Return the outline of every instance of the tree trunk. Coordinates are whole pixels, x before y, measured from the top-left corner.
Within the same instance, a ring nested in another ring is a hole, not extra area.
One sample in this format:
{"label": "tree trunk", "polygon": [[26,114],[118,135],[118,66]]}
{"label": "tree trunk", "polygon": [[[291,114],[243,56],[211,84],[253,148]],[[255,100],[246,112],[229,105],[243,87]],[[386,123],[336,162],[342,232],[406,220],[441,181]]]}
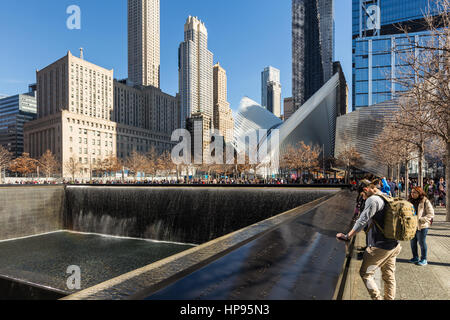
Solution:
{"label": "tree trunk", "polygon": [[419,157],[418,180],[418,186],[420,186],[423,190],[424,185],[423,184],[423,168],[424,150],[424,144],[422,140],[419,150]]}
{"label": "tree trunk", "polygon": [[345,184],[349,184],[350,171],[350,167],[348,165],[345,172]]}
{"label": "tree trunk", "polygon": [[450,198],[450,194],[448,189],[450,177],[450,142],[447,142],[446,158],[445,160],[446,164],[446,168],[445,172],[446,176],[445,178],[447,190],[446,191],[446,221],[449,222],[450,222],[450,203],[449,205]]}
{"label": "tree trunk", "polygon": [[406,161],[405,166],[405,198],[408,199],[409,195],[409,161]]}

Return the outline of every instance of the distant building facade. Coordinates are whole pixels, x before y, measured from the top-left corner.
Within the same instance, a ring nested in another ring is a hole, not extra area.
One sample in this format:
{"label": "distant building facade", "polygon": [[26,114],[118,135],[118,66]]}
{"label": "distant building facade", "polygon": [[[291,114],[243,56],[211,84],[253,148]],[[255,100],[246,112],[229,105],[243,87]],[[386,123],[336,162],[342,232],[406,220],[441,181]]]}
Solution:
{"label": "distant building facade", "polygon": [[262,99],[261,105],[276,116],[280,118],[281,116],[281,89],[280,70],[269,66],[270,67],[265,68],[261,75],[262,81],[261,87],[262,89]]}
{"label": "distant building facade", "polygon": [[294,109],[297,110],[323,86],[333,76],[334,34],[333,9],[333,0],[292,0],[292,30],[293,88]]}
{"label": "distant building facade", "polygon": [[362,108],[350,113],[337,118],[335,155],[336,157],[340,154],[345,151],[347,146],[353,146],[361,156],[365,163],[359,169],[366,172],[369,172],[378,176],[388,176],[388,168],[386,163],[381,163],[378,161],[379,157],[375,152],[374,148],[378,137],[382,134],[384,126],[384,120],[390,120],[399,107],[393,100],[366,108]]}
{"label": "distant building facade", "polygon": [[74,56],[69,51],[66,56],[53,63],[36,73],[37,85],[37,105],[38,115],[37,120],[27,123],[25,127],[25,150],[34,158],[39,158],[49,149],[61,163],[63,176],[69,176],[64,166],[71,158],[79,162],[82,167],[78,176],[83,177],[89,177],[91,169],[104,157],[117,154],[116,124],[112,121],[113,113],[113,70],[105,69]]}
{"label": "distant building facade", "polygon": [[213,100],[214,104],[214,120],[213,118],[214,128],[216,129],[222,134],[226,143],[232,143],[233,140],[234,124],[233,114],[228,101],[227,100],[227,79],[226,70],[218,63],[213,67],[214,91],[214,96]]}
{"label": "distant building facade", "polygon": [[135,85],[160,87],[160,0],[128,0],[128,76],[130,81]]}
{"label": "distant building facade", "polygon": [[186,130],[190,133],[191,137],[191,149],[192,163],[197,164],[202,164],[208,162],[208,156],[210,153],[210,147],[211,139],[210,132],[211,128],[210,126],[212,119],[207,115],[203,113],[193,113],[191,117],[187,119],[186,124]]}
{"label": "distant building facade", "polygon": [[266,137],[259,136],[259,146],[269,145],[276,148],[272,148],[273,152],[279,151],[282,154],[287,151],[287,147],[296,145],[301,141],[309,145],[316,145],[323,148],[324,156],[329,157],[333,156],[335,152],[336,122],[338,110],[344,109],[339,104],[342,100],[338,98],[341,85],[346,85],[346,83],[341,83],[341,77],[336,73],[332,78],[309,99],[301,108],[297,110],[286,120],[282,121],[250,99],[244,98],[236,116],[236,133],[235,141],[236,149],[240,151],[245,149],[246,138],[256,131],[264,133],[266,131]]}
{"label": "distant building facade", "polygon": [[171,141],[171,129],[177,127],[178,123],[178,99],[163,93],[155,87],[134,88],[114,80],[114,71],[106,69],[74,56],[69,52],[65,57],[37,72],[37,120],[25,124],[25,150],[34,158],[39,158],[49,149],[60,162],[63,177],[70,177],[66,164],[72,159],[80,164],[81,168],[76,178],[90,179],[92,171],[99,162],[110,156],[126,158],[134,151],[146,154],[152,147],[159,152],[171,150],[174,145]]}
{"label": "distant building facade", "polygon": [[282,120],[286,121],[290,118],[295,111],[294,108],[294,100],[291,96],[290,98],[285,98],[284,101],[284,119]]}
{"label": "distant building facade", "polygon": [[408,40],[403,32],[398,29],[402,25],[408,27],[411,38],[418,43],[431,34],[425,28],[423,16],[427,11],[433,12],[436,8],[433,1],[425,0],[353,0],[353,107],[353,111],[361,108],[378,104],[396,98],[396,93],[405,90],[395,80],[398,69],[404,65],[405,61],[395,53],[399,45],[403,49]]}
{"label": "distant building facade", "polygon": [[37,117],[37,112],[36,93],[30,85],[30,90],[28,93],[16,95],[9,97],[0,98],[0,145],[12,153],[14,158],[20,157],[24,151],[24,127],[25,123],[35,120]]}
{"label": "distant building facade", "polygon": [[126,84],[126,81],[118,81],[114,80],[114,108],[113,121],[119,125],[119,132],[130,133],[136,132],[135,136],[122,134],[118,138],[118,158],[127,158],[133,150],[143,153],[153,149],[159,153],[170,150],[173,144],[170,140],[172,132],[179,128],[179,98],[165,93],[153,86],[131,86]]}
{"label": "distant building facade", "polygon": [[349,90],[345,76],[341,65],[339,61],[333,63],[333,74],[339,74],[340,81],[340,85],[337,100],[338,98],[338,104],[339,108],[337,111],[337,116],[341,116],[347,114],[348,110],[349,100],[348,101],[349,94]]}
{"label": "distant building facade", "polygon": [[[181,112],[181,119],[180,128],[186,128],[186,121],[193,114],[201,113],[206,115],[212,120],[214,116],[213,107],[213,54],[208,49],[208,33],[205,24],[196,17],[189,17],[184,27],[184,42],[181,43],[179,49],[179,88]],[[212,122],[209,127],[212,128]]]}

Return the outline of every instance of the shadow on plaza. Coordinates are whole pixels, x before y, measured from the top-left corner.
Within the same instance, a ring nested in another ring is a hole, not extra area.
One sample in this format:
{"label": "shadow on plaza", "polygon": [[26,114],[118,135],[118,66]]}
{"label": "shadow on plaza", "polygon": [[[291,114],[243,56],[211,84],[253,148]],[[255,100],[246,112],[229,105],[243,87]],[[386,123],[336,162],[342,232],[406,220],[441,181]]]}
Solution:
{"label": "shadow on plaza", "polygon": [[[428,265],[437,266],[439,266],[450,267],[450,263],[443,263],[428,261]],[[413,264],[406,259],[397,259],[397,263],[400,263]]]}
{"label": "shadow on plaza", "polygon": [[441,237],[450,238],[450,235],[433,234],[429,234],[426,236],[431,237]]}

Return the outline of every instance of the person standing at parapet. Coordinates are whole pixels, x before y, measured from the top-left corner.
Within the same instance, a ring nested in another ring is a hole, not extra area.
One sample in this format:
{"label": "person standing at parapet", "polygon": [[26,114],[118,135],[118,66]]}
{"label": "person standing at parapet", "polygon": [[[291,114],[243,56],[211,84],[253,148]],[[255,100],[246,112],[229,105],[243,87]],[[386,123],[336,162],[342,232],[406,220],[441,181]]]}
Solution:
{"label": "person standing at parapet", "polygon": [[370,295],[373,300],[382,300],[382,296],[374,278],[375,271],[380,267],[385,290],[384,300],[395,300],[396,294],[396,281],[395,276],[396,264],[396,260],[402,249],[401,245],[398,241],[385,238],[381,230],[374,226],[375,222],[383,229],[384,228],[385,202],[380,196],[381,192],[377,187],[379,182],[371,182],[363,179],[358,190],[364,193],[367,197],[364,210],[355,224],[352,230],[347,235],[340,233],[336,236],[340,240],[348,241],[367,226],[370,226],[367,235],[367,248],[364,254],[360,274],[363,281]]}
{"label": "person standing at parapet", "polygon": [[[409,201],[413,204],[417,214],[418,222],[418,230],[415,237],[411,242],[411,246],[413,257],[410,262],[420,266],[425,266],[428,264],[427,259],[427,253],[428,249],[426,239],[428,232],[429,228],[430,228],[434,218],[434,211],[433,206],[427,197],[425,193],[422,188],[418,187],[413,187],[411,193]],[[418,248],[418,242],[421,248],[421,259],[419,259]]]}
{"label": "person standing at parapet", "polygon": [[438,201],[439,201],[438,205],[441,205],[445,207],[446,205],[446,191],[447,193],[446,187],[446,183],[442,177],[437,185],[437,189],[439,194],[439,198]]}

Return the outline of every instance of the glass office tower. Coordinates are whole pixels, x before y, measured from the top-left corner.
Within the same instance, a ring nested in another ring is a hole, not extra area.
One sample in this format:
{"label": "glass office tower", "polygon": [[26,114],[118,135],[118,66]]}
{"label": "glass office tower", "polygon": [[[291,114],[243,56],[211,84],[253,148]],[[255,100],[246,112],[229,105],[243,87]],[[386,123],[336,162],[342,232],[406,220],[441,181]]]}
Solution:
{"label": "glass office tower", "polygon": [[14,158],[20,157],[24,151],[24,136],[23,132],[24,124],[37,118],[37,107],[36,96],[34,86],[30,86],[30,92],[0,99],[0,145],[2,146],[12,153]]}
{"label": "glass office tower", "polygon": [[292,0],[292,39],[293,79],[293,90],[294,110],[297,110],[323,86],[333,75],[334,24],[333,19],[334,14],[333,9],[334,0]]}
{"label": "glass office tower", "polygon": [[433,3],[428,0],[353,0],[353,91],[353,111],[363,107],[371,106],[395,98],[396,93],[403,89],[394,82],[396,71],[405,61],[395,55],[395,48],[408,42],[403,32],[399,29],[399,25],[407,25],[410,29],[410,35],[414,36],[415,41],[420,41],[429,35],[424,24],[424,13],[429,12],[433,13],[435,9]]}

